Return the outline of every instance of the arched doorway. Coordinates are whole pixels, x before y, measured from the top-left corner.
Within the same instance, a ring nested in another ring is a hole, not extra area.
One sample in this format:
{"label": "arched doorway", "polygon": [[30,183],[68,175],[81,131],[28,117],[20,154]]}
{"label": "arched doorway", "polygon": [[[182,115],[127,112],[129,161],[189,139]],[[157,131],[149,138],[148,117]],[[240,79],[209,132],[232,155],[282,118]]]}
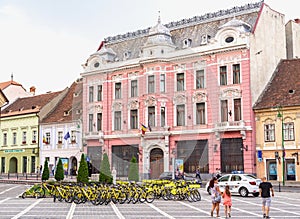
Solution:
{"label": "arched doorway", "polygon": [[71,157],[71,163],[70,172],[72,176],[73,174],[73,176],[77,175],[77,158],[75,157]]}
{"label": "arched doorway", "polygon": [[155,179],[157,179],[163,171],[164,169],[164,163],[163,152],[162,150],[158,148],[155,148],[151,150],[150,155],[150,170],[151,168],[150,178]]}
{"label": "arched doorway", "polygon": [[13,157],[10,159],[9,166],[9,173],[17,173],[17,168],[18,170],[17,166],[18,168],[18,163],[17,158]]}

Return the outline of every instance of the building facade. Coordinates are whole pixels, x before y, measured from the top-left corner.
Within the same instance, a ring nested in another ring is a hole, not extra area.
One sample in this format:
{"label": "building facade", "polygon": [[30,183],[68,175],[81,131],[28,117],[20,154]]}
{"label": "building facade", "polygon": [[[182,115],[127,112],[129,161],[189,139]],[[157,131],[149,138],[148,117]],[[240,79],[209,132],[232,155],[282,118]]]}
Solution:
{"label": "building facade", "polygon": [[[90,56],[83,66],[83,126],[85,151],[90,158],[95,172],[99,170],[103,152],[109,155],[111,166],[116,167],[118,177],[127,177],[129,162],[133,156],[137,157],[142,178],[157,178],[163,171],[171,171],[182,161],[183,171],[193,173],[198,167],[202,173],[214,173],[219,168],[223,173],[238,170],[256,174],[255,125],[252,105],[269,80],[280,58],[285,58],[285,40],[284,15],[274,11],[267,5],[261,2],[237,7],[162,25],[159,17],[157,24],[151,28],[107,38],[102,42],[98,50]],[[274,31],[266,32],[265,27],[272,25]]]}
{"label": "building facade", "polygon": [[300,82],[300,59],[287,59],[281,61],[275,71],[273,76],[268,85],[254,106],[256,121],[256,139],[257,161],[258,177],[266,176],[270,180],[278,181],[284,183],[287,181],[299,181],[300,168],[299,163],[300,141],[298,133],[300,129],[300,121],[299,117],[300,103],[299,89],[298,86]]}
{"label": "building facade", "polygon": [[1,111],[1,121],[0,140],[1,144],[0,149],[0,154],[1,160],[0,167],[1,173],[35,173],[39,164],[39,155],[40,151],[39,144],[39,121],[52,110],[52,107],[56,105],[59,101],[64,92],[54,92],[52,93],[45,94],[29,97],[24,97],[18,99]]}
{"label": "building facade", "polygon": [[51,175],[53,174],[59,158],[62,160],[65,175],[76,175],[79,165],[80,159],[82,152],[82,120],[81,116],[82,112],[82,79],[77,79],[67,90],[66,94],[52,111],[40,121],[40,155],[41,165],[44,165],[45,160],[47,159]]}

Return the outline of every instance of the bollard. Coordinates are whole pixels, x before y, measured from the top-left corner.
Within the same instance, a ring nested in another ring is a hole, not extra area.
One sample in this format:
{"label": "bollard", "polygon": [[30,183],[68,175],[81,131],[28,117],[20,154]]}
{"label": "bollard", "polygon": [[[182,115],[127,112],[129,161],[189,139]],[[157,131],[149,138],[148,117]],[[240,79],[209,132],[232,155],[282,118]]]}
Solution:
{"label": "bollard", "polygon": [[279,181],[279,192],[281,192],[281,188],[280,183]]}

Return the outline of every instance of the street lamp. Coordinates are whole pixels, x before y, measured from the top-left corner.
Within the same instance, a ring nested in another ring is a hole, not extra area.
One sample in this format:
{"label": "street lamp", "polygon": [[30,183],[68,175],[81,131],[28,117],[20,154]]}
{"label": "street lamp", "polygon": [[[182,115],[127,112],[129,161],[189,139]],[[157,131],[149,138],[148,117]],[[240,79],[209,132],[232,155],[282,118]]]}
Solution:
{"label": "street lamp", "polygon": [[285,156],[284,139],[284,124],[283,115],[283,111],[281,106],[277,107],[277,117],[280,118],[281,118],[281,128],[282,134],[281,132],[282,138],[282,183],[284,187],[285,183]]}

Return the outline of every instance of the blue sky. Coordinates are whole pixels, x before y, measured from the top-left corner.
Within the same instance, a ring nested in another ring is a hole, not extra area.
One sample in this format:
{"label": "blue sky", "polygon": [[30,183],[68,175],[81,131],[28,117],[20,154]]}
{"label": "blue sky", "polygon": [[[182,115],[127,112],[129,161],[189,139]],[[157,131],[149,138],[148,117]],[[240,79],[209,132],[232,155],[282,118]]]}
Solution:
{"label": "blue sky", "polygon": [[[149,1],[137,0],[112,0],[106,1],[98,0],[0,0],[0,26],[1,30],[0,45],[0,82],[9,81],[13,72],[14,80],[22,84],[28,91],[30,86],[36,86],[38,94],[53,91],[61,90],[70,85],[80,74],[83,70],[81,66],[85,61],[98,48],[100,41],[107,37],[147,28],[156,24],[159,10],[163,24],[207,13],[255,2],[251,0],[225,0],[213,1],[191,0],[153,0]],[[270,7],[286,15],[286,21],[296,18],[300,18],[300,13],[296,12],[297,5],[295,0],[284,1],[272,0],[264,0]]]}

